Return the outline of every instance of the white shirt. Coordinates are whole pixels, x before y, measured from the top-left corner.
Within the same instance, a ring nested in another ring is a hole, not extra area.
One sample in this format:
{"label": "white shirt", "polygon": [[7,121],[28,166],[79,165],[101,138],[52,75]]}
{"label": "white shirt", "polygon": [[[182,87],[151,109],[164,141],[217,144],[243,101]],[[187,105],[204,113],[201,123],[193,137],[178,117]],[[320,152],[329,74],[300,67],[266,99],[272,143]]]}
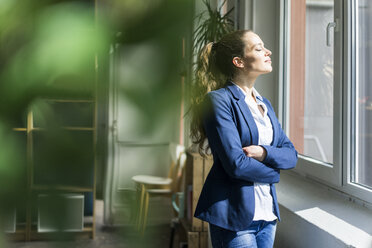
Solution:
{"label": "white shirt", "polygon": [[[255,121],[256,125],[258,129],[259,137],[258,145],[270,145],[272,141],[273,137],[273,130],[270,118],[267,114],[267,107],[263,101],[261,95],[257,92],[255,88],[252,89],[253,95],[255,96],[256,102],[252,97],[247,95],[239,86],[235,84],[243,93],[245,96],[245,100],[250,110]],[[262,183],[254,182],[255,202],[255,211],[253,220],[259,220],[272,221],[278,218],[274,213],[273,199],[270,190],[270,185],[266,183]],[[263,116],[259,108],[259,104],[264,110]]]}

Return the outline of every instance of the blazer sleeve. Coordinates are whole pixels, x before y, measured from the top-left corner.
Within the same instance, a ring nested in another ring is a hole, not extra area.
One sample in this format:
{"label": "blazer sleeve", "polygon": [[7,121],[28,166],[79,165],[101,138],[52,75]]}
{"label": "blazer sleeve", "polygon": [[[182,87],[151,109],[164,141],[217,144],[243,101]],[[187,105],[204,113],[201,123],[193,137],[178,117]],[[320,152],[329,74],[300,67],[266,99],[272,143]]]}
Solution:
{"label": "blazer sleeve", "polygon": [[229,98],[226,93],[215,91],[207,94],[204,104],[203,119],[203,123],[209,143],[214,156],[218,156],[226,173],[232,178],[253,182],[270,183],[277,183],[280,179],[280,172],[278,169],[272,168],[252,158],[246,156],[243,151],[239,134],[233,119],[231,105]]}
{"label": "blazer sleeve", "polygon": [[[260,145],[266,150],[267,154],[265,158],[262,162],[267,165],[277,169],[284,170],[291,169],[295,167],[298,159],[298,154],[294,146],[284,132],[278,120],[276,118],[275,121],[279,127],[279,133],[278,135],[279,139],[277,147],[272,146],[268,145]],[[268,107],[274,112],[273,108],[268,100],[266,100]]]}

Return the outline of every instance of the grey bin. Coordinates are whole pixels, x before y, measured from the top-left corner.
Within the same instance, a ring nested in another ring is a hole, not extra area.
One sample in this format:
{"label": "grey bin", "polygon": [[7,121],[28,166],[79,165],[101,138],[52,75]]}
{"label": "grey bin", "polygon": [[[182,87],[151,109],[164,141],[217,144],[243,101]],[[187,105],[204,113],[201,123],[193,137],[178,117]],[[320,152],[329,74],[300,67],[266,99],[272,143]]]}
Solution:
{"label": "grey bin", "polygon": [[84,195],[80,194],[61,194],[55,195],[43,194],[39,194],[38,197],[38,224],[37,226],[38,232],[54,232],[59,231],[70,232],[83,231],[84,225]]}
{"label": "grey bin", "polygon": [[5,233],[15,233],[16,231],[16,210],[14,209],[9,212],[3,215],[2,217],[2,221],[3,229]]}

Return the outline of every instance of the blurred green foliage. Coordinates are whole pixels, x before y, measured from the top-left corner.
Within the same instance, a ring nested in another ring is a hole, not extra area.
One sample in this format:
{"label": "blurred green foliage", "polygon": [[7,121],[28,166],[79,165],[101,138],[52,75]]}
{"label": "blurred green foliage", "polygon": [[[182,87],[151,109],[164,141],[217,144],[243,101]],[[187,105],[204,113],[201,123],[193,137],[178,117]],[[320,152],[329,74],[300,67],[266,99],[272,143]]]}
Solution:
{"label": "blurred green foliage", "polygon": [[[122,69],[128,72],[120,92],[141,111],[146,118],[142,124],[143,130],[152,131],[179,103],[181,94],[180,87],[180,73],[184,70],[182,58],[182,39],[190,34],[192,25],[192,2],[187,0],[114,0],[108,1],[80,0],[70,1],[56,0],[0,0],[0,140],[1,144],[0,157],[0,214],[3,210],[21,206],[36,206],[36,198],[28,191],[27,166],[42,167],[32,180],[43,179],[45,184],[52,184],[72,175],[67,172],[77,167],[80,159],[86,159],[92,152],[92,146],[86,148],[74,140],[78,138],[69,131],[58,128],[63,121],[55,117],[57,111],[40,99],[94,99],[97,76],[100,84],[107,83],[107,63],[110,44],[119,44],[122,48],[132,52],[131,60],[126,64],[135,66]],[[13,131],[14,127],[27,128],[27,113],[31,108],[45,129],[32,131],[34,152],[26,149],[28,138],[25,131]],[[92,137],[79,139],[92,143]],[[81,173],[85,173],[88,167],[81,166]],[[83,115],[90,111],[90,107],[85,107]],[[101,69],[96,70],[96,57]],[[140,54],[146,46],[149,52]],[[79,181],[78,177],[70,180]],[[139,50],[138,54],[132,53]]]}
{"label": "blurred green foliage", "polygon": [[[92,98],[95,81],[94,63],[96,54],[103,53],[107,48],[111,38],[106,24],[96,22],[94,14],[94,2],[84,1],[36,1],[0,0],[0,135],[1,139],[0,164],[0,180],[2,184],[0,192],[0,213],[3,215],[17,208],[17,220],[24,223],[26,219],[26,209],[38,204],[36,198],[28,191],[30,183],[30,167],[43,165],[34,159],[33,152],[30,147],[39,148],[32,141],[25,130],[15,131],[11,128],[27,128],[27,114],[36,99],[45,98],[67,98],[88,97]],[[62,179],[67,176],[59,171],[68,172],[80,157],[87,157],[87,153],[92,154],[92,137],[87,150],[77,145],[72,135],[55,128],[59,123],[44,111],[44,119],[49,120],[45,130],[40,132],[47,142],[42,151],[38,151],[36,158],[43,161],[47,164],[48,172],[43,167],[38,173],[54,172],[52,176],[45,174],[49,181],[56,184],[56,177]],[[38,132],[32,131],[34,137]]]}
{"label": "blurred green foliage", "polygon": [[179,110],[181,98],[181,75],[186,69],[187,59],[182,60],[182,39],[185,39],[186,47],[192,31],[192,1],[184,0],[169,0],[145,1],[143,0],[138,3],[134,1],[119,1],[121,6],[127,8],[125,18],[120,10],[114,7],[112,15],[115,22],[114,26],[121,32],[116,40],[120,45],[120,52],[123,57],[125,72],[122,73],[123,77],[120,85],[123,96],[140,110],[145,120],[139,123],[142,132],[150,133],[155,132],[160,128],[156,125],[164,125],[166,119],[173,122],[175,126],[177,121],[168,119]]}

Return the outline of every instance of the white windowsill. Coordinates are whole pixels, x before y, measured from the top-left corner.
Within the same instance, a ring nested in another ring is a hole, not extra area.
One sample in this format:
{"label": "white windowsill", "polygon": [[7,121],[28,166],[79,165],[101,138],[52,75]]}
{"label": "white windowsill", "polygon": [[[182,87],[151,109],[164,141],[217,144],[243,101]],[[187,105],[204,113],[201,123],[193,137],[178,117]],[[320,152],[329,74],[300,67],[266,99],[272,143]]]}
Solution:
{"label": "white windowsill", "polygon": [[[307,226],[313,227],[318,231],[326,234],[329,239],[333,239],[342,246],[349,247],[372,247],[372,210],[358,204],[336,193],[331,189],[319,183],[289,171],[281,171],[281,182],[276,186],[278,199],[281,208],[285,208],[286,212],[292,216],[290,222],[295,222],[285,227],[301,228],[297,223],[306,223]],[[314,233],[314,239],[318,235]],[[282,222],[287,221],[282,218]],[[291,233],[291,230],[286,231]],[[306,234],[311,236],[311,233]]]}

